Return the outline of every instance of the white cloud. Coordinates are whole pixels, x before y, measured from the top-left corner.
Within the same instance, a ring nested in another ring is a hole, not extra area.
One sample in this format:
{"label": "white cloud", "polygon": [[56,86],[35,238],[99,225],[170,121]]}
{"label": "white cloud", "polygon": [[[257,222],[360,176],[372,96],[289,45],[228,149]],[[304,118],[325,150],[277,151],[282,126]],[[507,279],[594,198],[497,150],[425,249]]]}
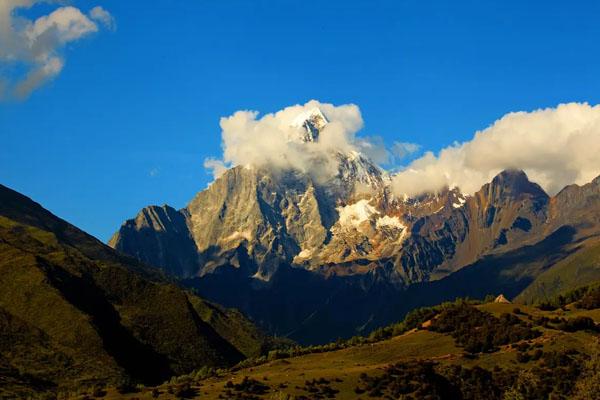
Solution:
{"label": "white cloud", "polygon": [[[24,32],[32,48],[38,47],[35,51],[39,53],[52,52],[52,45],[61,44],[76,40],[92,32],[96,32],[98,29],[97,25],[93,22],[78,9],[73,7],[68,6],[59,8],[55,10],[48,15],[40,17],[31,24]],[[45,39],[43,35],[50,35],[51,37]]]}
{"label": "white cloud", "polygon": [[553,108],[542,109],[530,112],[516,112],[507,114],[485,130],[477,132],[472,140],[461,144],[455,144],[444,149],[437,155],[427,152],[394,177],[393,186],[395,193],[413,195],[429,191],[436,191],[446,186],[458,186],[464,193],[473,193],[500,171],[509,168],[523,169],[532,181],[539,183],[548,193],[554,194],[566,185],[574,183],[585,184],[600,174],[600,105],[592,106],[586,103],[569,103]]}
{"label": "white cloud", "polygon": [[5,96],[11,94],[21,98],[26,97],[34,90],[46,82],[57,76],[63,69],[65,62],[63,50],[66,45],[98,31],[98,26],[92,19],[100,20],[104,24],[112,20],[112,16],[102,8],[98,7],[92,9],[91,19],[78,9],[70,6],[57,8],[50,13],[33,20],[19,15],[18,11],[28,8],[42,0],[1,0],[0,5],[0,63],[6,67],[1,71],[10,71],[6,66],[18,66],[26,72],[17,76],[9,73],[2,78]]}
{"label": "white cloud", "polygon": [[90,10],[89,14],[92,19],[97,21],[101,23],[108,29],[112,31],[116,30],[116,22],[113,16],[103,8],[101,6],[97,6]]}
{"label": "white cloud", "polygon": [[407,142],[401,142],[395,141],[391,149],[392,154],[399,159],[403,159],[419,151],[421,147],[419,144]]}
{"label": "white cloud", "polygon": [[357,138],[356,143],[355,143],[359,150],[366,156],[376,163],[382,165],[389,164],[393,158],[393,154],[390,153],[386,147],[383,138],[379,136],[368,136],[361,138]]}
{"label": "white cloud", "polygon": [[26,97],[36,88],[40,86],[46,81],[58,75],[64,66],[62,58],[56,57],[52,57],[47,59],[44,63],[37,68],[31,69],[27,75],[15,85],[14,90],[18,97],[22,98]]}
{"label": "white cloud", "polygon": [[158,167],[153,167],[153,168],[149,170],[148,175],[149,177],[153,178],[157,177],[160,173],[160,168]]}
{"label": "white cloud", "polygon": [[[236,165],[251,165],[257,167],[268,167],[274,169],[294,169],[306,172],[318,180],[328,179],[337,173],[338,161],[334,154],[338,151],[346,152],[363,150],[368,147],[371,155],[386,151],[380,149],[381,143],[371,142],[367,139],[356,139],[355,134],[364,126],[359,108],[352,104],[336,106],[312,100],[305,104],[288,107],[280,111],[259,117],[257,111],[238,111],[228,117],[221,118],[223,156],[222,160],[209,159],[205,160],[205,166],[213,170],[216,177],[223,172],[225,168]],[[303,112],[309,112],[315,108],[320,109],[329,122],[323,129],[317,142],[304,142],[298,139],[302,134],[302,127],[294,126],[294,119]]]}
{"label": "white cloud", "polygon": [[223,161],[213,158],[206,158],[203,165],[207,169],[211,170],[213,175],[215,179],[221,176],[227,169],[227,167]]}
{"label": "white cloud", "polygon": [[[437,153],[426,152],[392,177],[392,190],[398,195],[412,196],[426,192],[436,192],[445,187],[459,187],[463,192],[472,194],[502,170],[513,168],[525,170],[531,180],[537,182],[550,194],[554,194],[568,184],[585,184],[600,174],[600,105],[592,106],[586,103],[569,103],[550,108],[527,112],[509,113],[484,130],[476,132],[472,140],[462,143],[454,143]],[[353,104],[337,106],[313,100],[305,104],[288,107],[278,112],[261,116],[255,111],[240,111],[221,119],[223,159],[206,159],[204,165],[218,177],[228,168],[235,165],[250,165],[273,169],[296,169],[307,173],[322,182],[336,174],[338,166],[337,152],[359,151],[381,164],[389,164],[420,151],[420,145],[408,142],[395,142],[388,152],[380,137],[357,137],[356,133],[362,128],[363,122],[359,108]],[[297,139],[303,133],[292,122],[296,116],[308,112],[315,107],[319,108],[329,121],[316,142],[303,142]]]}

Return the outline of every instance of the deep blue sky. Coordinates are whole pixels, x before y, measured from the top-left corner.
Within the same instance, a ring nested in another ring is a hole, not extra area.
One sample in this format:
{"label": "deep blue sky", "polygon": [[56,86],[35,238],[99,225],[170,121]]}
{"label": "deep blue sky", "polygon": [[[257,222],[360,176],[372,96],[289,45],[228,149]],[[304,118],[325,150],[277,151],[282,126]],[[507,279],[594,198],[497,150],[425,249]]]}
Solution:
{"label": "deep blue sky", "polygon": [[114,0],[73,1],[83,12],[99,4],[114,15],[118,25],[115,33],[103,32],[70,45],[65,52],[67,65],[59,77],[20,102],[0,103],[0,182],[28,195],[62,217],[106,241],[119,225],[145,205],[166,203],[181,208],[212,179],[202,166],[205,156],[220,157],[219,118],[242,108],[270,112],[312,99],[338,104],[351,102],[360,106],[365,122],[364,134],[383,136],[390,143],[394,140],[417,142],[426,149],[437,150],[453,142],[466,140],[507,112],[552,106],[568,101],[600,102],[600,1],[445,1],[235,1],[159,0],[148,2]]}

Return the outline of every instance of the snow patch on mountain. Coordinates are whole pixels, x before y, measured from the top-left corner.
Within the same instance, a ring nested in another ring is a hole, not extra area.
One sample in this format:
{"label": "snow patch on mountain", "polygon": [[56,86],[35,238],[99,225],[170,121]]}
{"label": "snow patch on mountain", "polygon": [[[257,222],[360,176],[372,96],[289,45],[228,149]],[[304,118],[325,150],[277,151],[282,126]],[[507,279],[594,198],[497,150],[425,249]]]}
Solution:
{"label": "snow patch on mountain", "polygon": [[[408,236],[409,231],[406,225],[403,224],[398,216],[393,216],[383,215],[377,219],[376,224],[376,228],[380,231],[390,239],[396,244],[401,244]],[[397,240],[393,240],[394,237]]]}
{"label": "snow patch on mountain", "polygon": [[242,232],[238,231],[234,231],[234,232],[226,237],[221,239],[222,241],[226,242],[238,240],[244,240],[251,241],[252,239],[252,233],[249,231],[244,231]]}
{"label": "snow patch on mountain", "polygon": [[344,227],[351,227],[358,228],[361,223],[371,219],[372,216],[379,213],[376,208],[369,204],[371,200],[363,199],[353,204],[340,207],[335,208],[337,209],[339,216],[339,224]]}
{"label": "snow patch on mountain", "polygon": [[318,107],[313,108],[299,114],[292,122],[292,127],[299,128],[303,128],[302,136],[299,138],[305,142],[313,142],[317,141],[321,131],[329,122],[327,119]]}
{"label": "snow patch on mountain", "polygon": [[401,229],[405,229],[406,227],[405,225],[401,223],[400,219],[396,216],[391,217],[387,215],[385,215],[377,219],[376,223],[376,227],[378,228],[385,227],[389,227]]}
{"label": "snow patch on mountain", "polygon": [[353,187],[356,194],[365,193],[373,193],[382,192],[389,181],[386,173],[369,159],[356,151],[352,151],[348,153],[338,153],[338,159],[339,163],[337,179],[338,183],[348,188]]}
{"label": "snow patch on mountain", "polygon": [[312,258],[313,256],[313,250],[311,249],[304,249],[298,253],[293,259],[293,262],[297,264],[303,262]]}
{"label": "snow patch on mountain", "polygon": [[321,129],[329,122],[322,112],[318,107],[315,107],[310,109],[299,114],[292,122],[292,126],[299,127],[305,127],[307,122],[312,122],[314,121],[317,126],[317,128]]}
{"label": "snow patch on mountain", "polygon": [[465,198],[461,196],[456,199],[458,201],[455,203],[453,203],[453,207],[456,208],[461,208],[466,202]]}

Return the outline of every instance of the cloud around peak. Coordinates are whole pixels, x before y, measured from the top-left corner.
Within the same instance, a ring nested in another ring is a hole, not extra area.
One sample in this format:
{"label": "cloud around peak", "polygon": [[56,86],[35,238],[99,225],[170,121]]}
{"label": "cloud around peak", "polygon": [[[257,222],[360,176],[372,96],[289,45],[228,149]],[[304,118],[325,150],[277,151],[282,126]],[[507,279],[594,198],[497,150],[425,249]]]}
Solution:
{"label": "cloud around peak", "polygon": [[0,96],[4,98],[11,97],[24,98],[37,88],[59,75],[65,65],[64,48],[70,43],[74,42],[100,30],[98,22],[107,29],[114,30],[115,26],[114,18],[106,10],[98,6],[93,8],[87,16],[79,9],[71,6],[59,7],[48,14],[41,16],[34,20],[22,16],[20,12],[42,1],[39,0],[1,0],[0,5],[0,65],[2,66],[0,80]]}
{"label": "cloud around peak", "polygon": [[[471,140],[450,145],[437,153],[427,151],[392,175],[391,186],[394,194],[413,196],[428,192],[435,192],[447,187],[458,187],[465,193],[472,194],[501,171],[507,169],[523,169],[532,181],[538,182],[549,194],[554,194],[568,184],[585,184],[600,174],[600,105],[592,106],[586,103],[570,103],[528,112],[514,112],[506,114],[487,128],[476,132]],[[364,126],[359,107],[351,104],[337,106],[312,100],[305,104],[292,106],[277,112],[261,116],[255,111],[239,111],[221,120],[223,156],[219,159],[211,158],[205,160],[205,167],[212,170],[216,178],[232,165],[250,165],[275,169],[294,169],[308,173],[318,180],[326,180],[337,173],[338,163],[336,152],[361,152],[380,165],[395,165],[407,157],[417,155],[421,146],[407,142],[396,142],[387,150],[382,138],[355,135]],[[302,142],[300,128],[292,122],[298,116],[317,107],[329,121],[316,142]]]}
{"label": "cloud around peak", "polygon": [[569,184],[586,184],[600,173],[600,105],[592,106],[586,103],[568,103],[552,108],[541,109],[529,112],[514,112],[507,114],[482,131],[476,132],[472,140],[444,148],[436,155],[429,151],[393,177],[394,192],[412,195],[439,190],[444,187],[459,187],[464,193],[473,193],[504,169],[523,169],[531,180],[538,183],[550,194],[554,194]]}
{"label": "cloud around peak", "polygon": [[[258,167],[268,167],[274,169],[293,169],[308,173],[318,180],[324,180],[331,177],[337,173],[338,161],[335,156],[336,152],[360,151],[365,148],[373,154],[383,151],[380,144],[367,138],[357,139],[355,135],[364,125],[359,108],[354,104],[336,105],[311,100],[305,104],[291,106],[277,112],[261,116],[255,111],[238,111],[228,117],[221,118],[223,157],[219,160],[211,158],[205,160],[205,167],[211,169],[217,178],[226,168],[237,165],[250,165]],[[318,140],[306,142],[301,140],[304,128],[296,123],[296,118],[303,113],[309,114],[315,108],[321,111],[329,121],[319,134]]]}

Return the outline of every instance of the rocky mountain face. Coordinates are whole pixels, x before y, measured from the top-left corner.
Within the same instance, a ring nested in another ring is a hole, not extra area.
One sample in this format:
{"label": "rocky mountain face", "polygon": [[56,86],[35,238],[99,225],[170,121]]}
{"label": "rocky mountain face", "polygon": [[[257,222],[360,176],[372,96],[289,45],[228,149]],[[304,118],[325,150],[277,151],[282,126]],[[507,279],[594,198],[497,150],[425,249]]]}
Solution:
{"label": "rocky mountain face", "polygon": [[144,208],[135,219],[127,221],[120,230],[120,234],[111,239],[108,244],[112,247],[116,246],[115,242],[119,240],[119,248],[122,252],[133,256],[141,261],[150,265],[168,265],[171,273],[180,276],[193,274],[198,264],[198,257],[195,245],[188,228],[186,215],[164,204],[162,207],[152,206]]}
{"label": "rocky mountain face", "polygon": [[[263,168],[240,166],[230,169],[192,200],[185,209],[176,211],[169,207],[146,206],[134,219],[126,221],[108,244],[118,250],[165,269],[172,274],[184,277],[200,276],[217,271],[221,265],[233,263],[258,279],[268,282],[281,264],[293,263],[311,268],[325,263],[349,261],[370,254],[375,240],[393,244],[401,239],[406,230],[397,217],[389,217],[374,208],[386,202],[386,174],[366,157],[356,152],[334,154],[338,164],[338,174],[325,182],[318,182],[309,175],[296,171],[273,171]],[[296,122],[306,133],[294,139],[308,142],[318,140],[318,132],[327,122],[324,116],[316,109]],[[249,262],[239,263],[240,254],[244,254]]]}
{"label": "rocky mountain face", "polygon": [[[25,196],[0,185],[0,385],[8,398],[29,398],[36,393],[89,386],[98,383],[117,384],[127,382],[159,383],[175,374],[187,373],[204,366],[221,367],[230,366],[247,357],[257,356],[266,349],[270,340],[238,312],[208,302],[177,286],[158,271],[119,253],[49,212]],[[154,214],[148,213],[145,221],[138,221],[140,226],[149,223],[158,229],[161,219],[177,222],[170,210]],[[154,237],[167,237],[171,232],[163,225],[168,233]]]}
{"label": "rocky mountain face", "polygon": [[[299,171],[238,166],[228,170],[191,201],[186,208],[176,211],[167,207],[146,207],[135,219],[126,221],[110,242],[111,247],[157,266],[189,282],[210,298],[228,305],[238,307],[279,335],[307,330],[307,321],[317,321],[327,308],[329,321],[341,318],[335,328],[348,334],[377,325],[387,317],[374,316],[372,307],[360,308],[359,300],[371,305],[381,302],[381,314],[388,303],[381,293],[397,296],[412,286],[445,279],[487,257],[498,257],[541,242],[563,227],[568,226],[577,231],[571,240],[600,234],[600,177],[585,186],[570,185],[554,197],[548,196],[540,186],[530,181],[522,170],[504,170],[472,196],[464,194],[457,187],[413,198],[393,196],[388,174],[359,152],[332,154],[337,161],[337,174],[325,181],[313,179],[310,175]],[[293,123],[301,128],[299,135],[291,140],[310,142],[319,140],[319,133],[329,121],[317,108],[299,116]],[[340,317],[341,308],[329,306],[334,302],[354,308],[354,317]],[[291,321],[281,323],[290,314],[292,306],[303,311]],[[277,312],[269,308],[283,297],[288,299]],[[237,295],[224,296],[222,292],[227,286],[236,288]],[[260,304],[247,298],[263,298]],[[301,299],[290,298],[291,291]],[[348,295],[356,301],[347,303]],[[301,340],[308,336],[296,335]]]}
{"label": "rocky mountain face", "polygon": [[566,224],[577,224],[581,229],[585,229],[594,232],[596,227],[600,222],[600,176],[589,183],[582,186],[576,185],[569,185],[559,192],[556,196],[551,199],[549,215],[549,224],[554,227]]}
{"label": "rocky mountain face", "polygon": [[400,253],[399,262],[405,267],[413,268],[428,266],[434,277],[441,277],[475,261],[484,255],[507,251],[523,245],[530,241],[540,240],[538,234],[546,219],[549,196],[536,184],[530,182],[522,171],[503,171],[472,196],[460,198],[446,202],[441,210],[420,218],[413,226],[412,239]]}

